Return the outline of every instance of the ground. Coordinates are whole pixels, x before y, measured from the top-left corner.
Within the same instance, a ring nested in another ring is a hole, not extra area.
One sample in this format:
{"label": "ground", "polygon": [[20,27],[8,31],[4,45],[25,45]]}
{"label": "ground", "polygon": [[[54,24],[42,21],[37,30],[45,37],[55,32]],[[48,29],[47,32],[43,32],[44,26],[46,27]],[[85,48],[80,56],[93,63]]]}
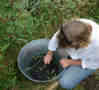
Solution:
{"label": "ground", "polygon": [[[37,8],[31,10],[31,7],[25,7],[24,9],[24,3],[22,2],[26,0],[23,0],[13,0],[1,0],[0,3],[0,90],[46,90],[47,86],[51,85],[49,84],[51,83],[45,83],[41,84],[35,83],[27,79],[19,70],[17,64],[17,57],[19,53],[19,52],[24,45],[32,40],[37,39],[44,38],[48,38],[50,39],[53,34],[58,28],[60,24],[66,20],[68,20],[72,18],[86,18],[91,19],[99,23],[99,6],[98,8],[99,1],[97,0],[74,0],[76,1],[70,0],[43,0],[41,1],[39,6],[33,8]],[[97,72],[83,81],[75,88],[72,90],[99,90],[99,72],[97,69]],[[58,87],[57,90],[66,90],[59,87]],[[30,10],[32,12],[31,13],[28,11],[26,10]]]}

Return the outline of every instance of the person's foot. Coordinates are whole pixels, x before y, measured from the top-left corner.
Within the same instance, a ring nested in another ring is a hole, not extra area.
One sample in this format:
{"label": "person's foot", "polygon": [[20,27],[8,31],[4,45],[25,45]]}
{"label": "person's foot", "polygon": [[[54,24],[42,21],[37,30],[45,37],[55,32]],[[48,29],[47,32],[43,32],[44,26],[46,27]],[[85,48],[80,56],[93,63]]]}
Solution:
{"label": "person's foot", "polygon": [[59,83],[60,82],[56,81],[54,82],[50,85],[48,86],[46,90],[56,90],[59,84]]}

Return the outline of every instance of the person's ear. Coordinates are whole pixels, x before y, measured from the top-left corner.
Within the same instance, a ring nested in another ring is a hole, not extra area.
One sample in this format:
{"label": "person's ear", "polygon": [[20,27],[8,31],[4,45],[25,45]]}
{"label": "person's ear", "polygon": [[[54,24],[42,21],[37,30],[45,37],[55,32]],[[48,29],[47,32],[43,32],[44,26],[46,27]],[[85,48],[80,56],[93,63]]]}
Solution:
{"label": "person's ear", "polygon": [[91,32],[92,31],[92,27],[89,23],[88,25],[88,31]]}

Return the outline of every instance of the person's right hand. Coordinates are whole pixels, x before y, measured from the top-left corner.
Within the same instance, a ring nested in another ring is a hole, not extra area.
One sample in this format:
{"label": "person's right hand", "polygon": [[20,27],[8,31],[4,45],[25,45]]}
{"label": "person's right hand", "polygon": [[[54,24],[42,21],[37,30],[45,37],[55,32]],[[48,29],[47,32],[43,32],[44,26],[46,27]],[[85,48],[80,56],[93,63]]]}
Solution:
{"label": "person's right hand", "polygon": [[50,64],[52,59],[52,55],[46,54],[48,55],[44,56],[44,64]]}

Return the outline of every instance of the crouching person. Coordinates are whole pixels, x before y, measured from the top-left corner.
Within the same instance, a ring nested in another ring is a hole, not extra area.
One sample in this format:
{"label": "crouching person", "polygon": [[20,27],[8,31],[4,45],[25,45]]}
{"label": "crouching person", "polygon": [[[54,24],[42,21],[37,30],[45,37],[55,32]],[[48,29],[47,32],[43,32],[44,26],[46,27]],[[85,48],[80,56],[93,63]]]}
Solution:
{"label": "crouching person", "polygon": [[[50,86],[49,85],[48,90],[55,90],[55,88],[58,84],[59,85],[63,88],[70,90],[75,87],[83,80],[93,73],[94,72],[99,68],[99,54],[98,56],[99,50],[99,25],[94,22],[94,21],[86,19],[74,19],[76,20],[71,20],[63,24],[60,29],[56,32],[50,40],[48,46],[48,52],[44,58],[44,63],[49,65],[52,60],[53,54],[56,50],[61,56],[63,56],[60,61],[59,61],[61,65],[64,69],[62,73],[60,74],[60,78]],[[68,58],[70,59],[64,57],[66,55],[66,56],[68,55],[72,58]]]}

